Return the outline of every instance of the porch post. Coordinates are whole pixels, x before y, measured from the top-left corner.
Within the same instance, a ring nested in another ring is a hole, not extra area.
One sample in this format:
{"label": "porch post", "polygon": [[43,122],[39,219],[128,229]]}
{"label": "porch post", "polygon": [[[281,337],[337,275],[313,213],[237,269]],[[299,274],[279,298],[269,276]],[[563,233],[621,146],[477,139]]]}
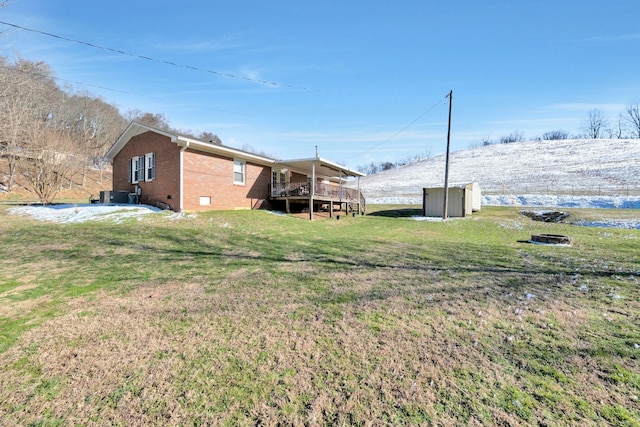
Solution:
{"label": "porch post", "polygon": [[364,213],[363,212],[361,202],[362,196],[360,190],[360,176],[358,176],[357,179],[357,184],[358,192],[357,196],[358,200],[358,214]]}
{"label": "porch post", "polygon": [[315,172],[315,162],[316,161],[312,162],[312,177],[310,185],[310,190],[309,211],[309,220],[313,220],[314,199],[315,189],[315,179],[316,181]]}
{"label": "porch post", "polygon": [[[342,210],[343,196],[342,175],[342,170],[340,170],[339,173],[339,211],[341,211]],[[348,214],[347,209],[345,209],[345,216]],[[344,204],[348,206],[348,202]]]}

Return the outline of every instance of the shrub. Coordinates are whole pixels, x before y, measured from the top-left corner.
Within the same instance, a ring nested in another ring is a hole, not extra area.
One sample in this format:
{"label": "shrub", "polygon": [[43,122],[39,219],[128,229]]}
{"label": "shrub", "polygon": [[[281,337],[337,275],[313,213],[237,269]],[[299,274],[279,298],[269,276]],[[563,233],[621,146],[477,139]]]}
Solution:
{"label": "shrub", "polygon": [[516,131],[508,135],[500,138],[500,143],[505,144],[507,143],[522,142],[524,141],[524,137],[523,133]]}
{"label": "shrub", "polygon": [[545,140],[565,140],[569,138],[569,133],[563,130],[553,130],[547,132],[543,134],[542,139]]}

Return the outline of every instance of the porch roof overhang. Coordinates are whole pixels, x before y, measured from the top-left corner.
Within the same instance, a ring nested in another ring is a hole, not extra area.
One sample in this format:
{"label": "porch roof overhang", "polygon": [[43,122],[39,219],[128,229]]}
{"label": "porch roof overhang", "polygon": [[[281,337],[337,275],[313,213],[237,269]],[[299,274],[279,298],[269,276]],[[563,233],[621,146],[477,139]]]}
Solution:
{"label": "porch roof overhang", "polygon": [[358,171],[353,170],[338,164],[319,157],[314,158],[287,160],[276,161],[275,164],[280,166],[287,167],[293,170],[309,174],[313,171],[314,167],[316,175],[325,177],[334,178],[338,180],[342,178],[355,177],[361,177],[366,175]]}

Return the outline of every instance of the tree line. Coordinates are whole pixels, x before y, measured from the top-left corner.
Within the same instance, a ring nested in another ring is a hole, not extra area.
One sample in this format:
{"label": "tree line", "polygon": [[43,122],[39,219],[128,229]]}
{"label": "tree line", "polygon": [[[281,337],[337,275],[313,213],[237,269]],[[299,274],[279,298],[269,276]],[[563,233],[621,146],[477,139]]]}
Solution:
{"label": "tree line", "polygon": [[357,170],[365,174],[370,175],[404,166],[410,164],[429,159],[431,156],[429,149],[424,153],[420,153],[413,155],[407,157],[401,160],[394,162],[386,161],[382,161],[378,162],[372,161],[367,164],[358,166]]}
{"label": "tree line", "polygon": [[[561,129],[549,131],[540,136],[535,137],[529,140],[555,140],[578,139],[640,139],[640,102],[631,102],[614,119],[608,118],[600,109],[593,109],[588,112],[588,116],[583,121],[580,129],[581,133],[573,134]],[[500,137],[496,142],[489,138],[485,138],[478,144],[472,144],[472,147],[484,146],[499,143],[503,144],[507,143],[522,142],[526,140],[524,134],[518,131],[514,131],[507,135]]]}
{"label": "tree line", "polygon": [[[561,129],[551,130],[531,139],[526,139],[524,133],[519,131],[514,131],[495,140],[484,138],[479,142],[472,143],[468,148],[475,148],[497,144],[504,144],[522,142],[529,140],[540,141],[544,140],[549,141],[556,140],[579,139],[640,139],[640,102],[632,102],[627,105],[623,112],[619,113],[614,119],[608,119],[600,109],[592,109],[581,125],[581,133],[573,134]],[[410,156],[403,160],[396,162],[385,161],[377,162],[372,162],[357,167],[357,170],[368,175],[374,174],[430,158],[430,153],[425,156],[421,155]]]}
{"label": "tree line", "polygon": [[0,177],[0,183],[3,191],[12,192],[16,185],[16,178],[21,177],[20,184],[36,195],[43,204],[51,203],[62,187],[80,173],[82,187],[86,184],[87,170],[94,164],[102,170],[104,163],[103,156],[125,128],[128,122],[135,120],[152,127],[179,132],[193,137],[220,144],[218,136],[210,132],[197,133],[172,129],[164,115],[134,110],[123,113],[115,106],[88,92],[74,92],[59,86],[52,70],[46,62],[18,59],[12,62],[6,57],[0,56],[0,157],[7,162],[8,173]]}

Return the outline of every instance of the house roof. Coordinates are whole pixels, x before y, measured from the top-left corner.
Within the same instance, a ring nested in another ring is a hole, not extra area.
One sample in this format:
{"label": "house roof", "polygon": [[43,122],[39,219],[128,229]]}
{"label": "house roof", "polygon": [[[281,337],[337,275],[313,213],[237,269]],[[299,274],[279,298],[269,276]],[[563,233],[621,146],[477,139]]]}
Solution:
{"label": "house roof", "polygon": [[270,165],[274,163],[274,159],[223,145],[206,142],[174,132],[162,130],[133,121],[127,127],[108,151],[105,156],[106,160],[112,163],[114,158],[130,140],[132,138],[143,133],[150,131],[170,138],[172,142],[181,147],[185,147],[204,152],[213,153],[235,158],[239,158],[266,165]]}
{"label": "house roof", "polygon": [[273,165],[277,164],[304,173],[311,174],[314,167],[317,175],[339,179],[349,177],[358,177],[366,175],[320,157],[305,159],[284,160],[280,161],[267,157],[226,146],[203,141],[174,132],[162,130],[133,121],[127,127],[108,151],[104,157],[111,163],[115,157],[129,141],[133,137],[149,131],[168,137],[171,141],[181,147],[185,147],[199,151],[218,154],[229,157],[238,158],[264,165]]}
{"label": "house roof", "polygon": [[338,164],[319,157],[314,158],[276,161],[276,164],[310,173],[315,165],[316,174],[329,177],[341,178],[350,177],[355,177],[366,176],[363,173],[350,169]]}

